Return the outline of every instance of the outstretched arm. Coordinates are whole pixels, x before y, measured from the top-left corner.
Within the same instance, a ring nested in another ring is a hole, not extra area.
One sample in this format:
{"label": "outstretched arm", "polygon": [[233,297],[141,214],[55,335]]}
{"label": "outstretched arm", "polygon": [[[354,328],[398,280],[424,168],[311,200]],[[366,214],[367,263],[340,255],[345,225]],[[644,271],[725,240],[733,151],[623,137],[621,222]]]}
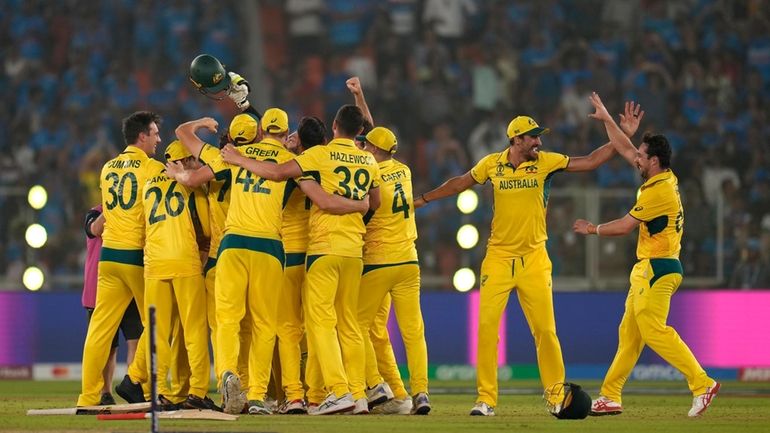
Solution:
{"label": "outstretched arm", "polygon": [[299,186],[311,201],[322,210],[331,214],[340,215],[352,213],[358,213],[365,214],[369,209],[370,205],[369,196],[365,196],[363,200],[353,200],[334,194],[330,194],[323,190],[321,186],[316,181],[307,179],[299,182]]}
{"label": "outstretched arm", "polygon": [[177,137],[192,155],[199,156],[205,143],[196,135],[196,131],[201,128],[205,128],[215,134],[217,131],[218,124],[216,120],[210,117],[206,117],[186,122],[178,126],[175,131]]}
{"label": "outstretched arm", "polygon": [[194,170],[185,170],[181,162],[177,161],[173,161],[166,164],[166,174],[167,176],[176,180],[181,184],[188,187],[195,188],[200,186],[214,178],[214,174],[209,166],[204,166]]}
{"label": "outstretched arm", "polygon": [[641,221],[628,214],[623,217],[606,223],[595,225],[587,220],[581,219],[576,220],[573,226],[573,231],[577,233],[585,235],[594,234],[601,236],[622,236],[628,234],[640,225]]}
{"label": "outstretched arm", "polygon": [[596,149],[586,156],[578,157],[570,157],[569,164],[565,170],[571,172],[591,171],[610,159],[615,154],[615,150],[610,142]]}
{"label": "outstretched arm", "polygon": [[346,81],[346,85],[349,90],[353,95],[355,99],[355,105],[361,109],[365,118],[372,124],[370,125],[375,125],[374,121],[368,106],[365,99],[363,90],[361,85],[360,80],[356,75]]}
{"label": "outstretched arm", "polygon": [[[633,166],[635,166],[635,161],[637,150],[629,138],[621,129],[608,112],[598,94],[594,93],[589,97],[592,104],[597,111],[589,116],[594,118],[603,121],[609,138],[612,145],[617,152]],[[629,111],[630,106],[626,103],[626,114],[622,120],[631,121],[631,118],[640,120],[643,115],[633,111]]]}
{"label": "outstretched arm", "polygon": [[422,194],[414,200],[415,208],[419,208],[432,201],[455,195],[477,184],[469,171],[463,175],[454,177],[448,180],[438,187],[426,193]]}
{"label": "outstretched arm", "polygon": [[251,172],[260,177],[275,181],[282,181],[301,176],[302,171],[298,163],[293,160],[278,164],[272,162],[260,161],[245,157],[231,144],[227,144],[221,151],[223,160],[227,163],[239,166]]}

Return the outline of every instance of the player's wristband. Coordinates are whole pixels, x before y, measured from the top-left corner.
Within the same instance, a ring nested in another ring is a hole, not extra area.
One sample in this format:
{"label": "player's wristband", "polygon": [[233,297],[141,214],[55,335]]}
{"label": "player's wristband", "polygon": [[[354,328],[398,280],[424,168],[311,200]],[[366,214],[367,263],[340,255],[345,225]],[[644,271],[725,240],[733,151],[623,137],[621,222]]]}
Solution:
{"label": "player's wristband", "polygon": [[426,199],[424,192],[420,197],[426,204],[430,202]]}
{"label": "player's wristband", "polygon": [[597,236],[601,236],[600,233],[600,226],[603,224],[598,224],[600,225],[595,226],[595,233]]}

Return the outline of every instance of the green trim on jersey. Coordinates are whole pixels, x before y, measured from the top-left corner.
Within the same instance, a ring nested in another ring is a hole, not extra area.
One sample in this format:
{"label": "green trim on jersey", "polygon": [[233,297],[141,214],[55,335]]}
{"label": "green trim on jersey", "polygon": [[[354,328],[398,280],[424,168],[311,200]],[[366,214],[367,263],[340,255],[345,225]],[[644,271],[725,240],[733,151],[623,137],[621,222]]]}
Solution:
{"label": "green trim on jersey", "polygon": [[651,220],[645,223],[648,230],[650,236],[652,236],[663,231],[667,227],[668,223],[668,215],[662,215]]}
{"label": "green trim on jersey", "polygon": [[306,259],[306,271],[308,271],[314,262],[318,259],[326,255],[327,254],[320,254],[318,255],[308,255]]}
{"label": "green trim on jersey", "polygon": [[208,272],[210,270],[215,267],[216,267],[217,262],[217,258],[208,257],[205,265],[203,271],[203,275],[205,276]]}
{"label": "green trim on jersey", "polygon": [[305,263],[306,257],[306,253],[302,252],[303,253],[286,253],[286,267],[302,265]]}
{"label": "green trim on jersey", "polygon": [[650,281],[650,286],[653,286],[658,279],[666,275],[674,273],[683,274],[683,269],[681,263],[678,259],[660,258],[656,259],[649,259],[653,272],[653,277]]}
{"label": "green trim on jersey", "polygon": [[138,266],[143,267],[144,263],[143,249],[133,250],[124,250],[102,247],[100,257],[100,261],[106,261]]}
{"label": "green trim on jersey", "polygon": [[368,272],[383,268],[414,264],[415,265],[419,265],[419,262],[415,260],[416,261],[410,261],[397,263],[387,264],[372,264],[364,265],[362,275]]}
{"label": "green trim on jersey", "polygon": [[226,234],[223,238],[220,245],[218,256],[226,249],[243,249],[265,253],[273,256],[284,266],[286,259],[282,242],[274,239],[261,238],[232,234]]}

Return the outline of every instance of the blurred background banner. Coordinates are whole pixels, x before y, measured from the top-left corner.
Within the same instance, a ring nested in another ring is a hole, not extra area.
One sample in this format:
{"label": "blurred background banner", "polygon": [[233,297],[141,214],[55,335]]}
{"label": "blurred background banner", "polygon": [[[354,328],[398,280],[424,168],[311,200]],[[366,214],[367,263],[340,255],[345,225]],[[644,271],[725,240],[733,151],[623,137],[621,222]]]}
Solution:
{"label": "blurred background banner", "polygon": [[[603,126],[589,119],[588,93],[598,91],[612,113],[621,113],[624,100],[638,101],[647,112],[637,136],[647,130],[666,134],[674,148],[673,167],[679,178],[686,219],[681,259],[686,273],[682,289],[731,287],[745,289],[770,287],[770,53],[769,2],[746,0],[621,0],[490,1],[470,0],[217,0],[153,2],[146,0],[111,0],[77,1],[7,0],[0,11],[2,62],[0,69],[0,290],[79,291],[84,258],[83,214],[99,201],[98,178],[100,166],[123,147],[120,120],[135,110],[150,109],[162,114],[160,153],[179,123],[206,115],[226,125],[235,112],[230,101],[214,102],[197,93],[187,79],[190,61],[199,53],[209,53],[251,81],[253,106],[284,108],[295,126],[302,115],[314,115],[329,122],[340,104],[354,102],[344,84],[347,77],[359,75],[376,122],[394,129],[399,139],[399,158],[412,168],[416,195],[466,171],[485,154],[506,148],[505,125],[518,114],[530,115],[553,132],[543,137],[544,149],[581,157],[607,141]],[[591,173],[555,175],[548,215],[549,246],[557,291],[627,290],[627,275],[634,260],[635,237],[604,239],[576,237],[570,228],[577,217],[604,221],[627,213],[641,179],[618,157]],[[474,288],[488,233],[492,206],[490,187],[483,186],[461,211],[451,198],[417,210],[418,244],[424,292]]]}
{"label": "blurred background banner", "polygon": [[[770,371],[770,349],[765,335],[770,327],[770,317],[766,313],[766,307],[770,301],[770,291],[694,290],[679,294],[673,298],[669,320],[705,367],[718,370],[725,369],[735,376],[740,369],[758,368]],[[80,297],[73,293],[5,293],[0,294],[0,370],[30,372],[35,364],[50,364],[49,375],[78,374],[86,325],[86,315],[80,304]],[[617,345],[617,327],[622,316],[625,294],[617,292],[603,293],[557,293],[554,298],[557,327],[569,376],[601,378],[614,355]],[[473,310],[469,308],[478,292],[470,295],[432,292],[423,295],[422,304],[432,374],[452,378],[460,378],[474,371],[465,367],[474,365],[473,345],[469,344],[475,329]],[[537,377],[536,359],[530,332],[516,300],[512,297],[509,305],[500,362],[508,377]],[[680,379],[680,375],[650,350],[644,350],[637,375]],[[405,364],[404,348],[395,322],[391,316],[389,329],[399,364]]]}

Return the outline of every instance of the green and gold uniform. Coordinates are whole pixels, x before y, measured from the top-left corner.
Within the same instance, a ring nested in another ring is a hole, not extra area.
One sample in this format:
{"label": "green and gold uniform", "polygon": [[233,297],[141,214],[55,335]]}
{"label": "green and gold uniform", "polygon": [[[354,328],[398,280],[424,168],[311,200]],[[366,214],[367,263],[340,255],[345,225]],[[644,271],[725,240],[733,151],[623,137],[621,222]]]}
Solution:
{"label": "green and gold uniform", "polygon": [[[364,268],[361,283],[358,314],[359,324],[366,345],[371,346],[370,333],[374,335],[377,342],[382,342],[381,335],[387,335],[387,329],[372,328],[385,326],[382,322],[374,322],[388,294],[392,301],[407,354],[412,394],[428,392],[427,368],[428,364],[423,320],[420,305],[420,273],[415,242],[417,235],[414,212],[411,173],[408,167],[394,158],[379,162],[381,206],[376,210],[367,223],[363,251]],[[402,382],[398,380],[395,384],[389,382],[396,397],[402,399],[408,396]],[[382,376],[367,374],[367,385],[372,386],[382,382]],[[378,359],[367,359],[367,370],[370,374],[377,370],[369,367],[378,364]],[[388,342],[387,347],[376,347],[366,353],[380,353],[392,348]],[[381,372],[384,376],[391,377],[398,376],[397,367],[395,371]],[[393,354],[383,354],[387,360],[393,358]],[[382,366],[394,367],[388,362],[382,362]]]}
{"label": "green and gold uniform", "polygon": [[153,160],[148,163],[147,180],[143,188],[144,212],[146,226],[145,269],[146,306],[155,305],[157,319],[156,336],[158,375],[158,393],[168,397],[172,394],[165,380],[172,361],[170,341],[177,313],[183,331],[184,345],[190,368],[190,394],[203,398],[208,392],[210,367],[208,348],[208,330],[206,320],[206,297],[195,225],[200,226],[196,204],[195,191],[166,176],[164,164]]}
{"label": "green and gold uniform", "polygon": [[[124,312],[131,301],[135,300],[146,330],[146,317],[144,313],[144,287],[143,252],[145,236],[141,189],[146,180],[146,168],[150,158],[139,147],[128,145],[123,152],[103,166],[100,176],[100,184],[105,225],[102,250],[98,267],[97,294],[95,308],[90,321],[83,351],[82,374],[82,387],[77,406],[99,405],[103,383],[102,373],[108,358],[112,341]],[[146,359],[146,333],[141,333],[134,361],[129,367],[129,375],[134,381],[147,382],[148,374]]]}
{"label": "green and gold uniform", "polygon": [[678,181],[672,170],[668,169],[647,180],[639,189],[637,200],[629,214],[640,222],[637,251],[637,261],[630,275],[630,287],[625,306],[625,311],[620,325],[618,350],[608,371],[600,391],[602,395],[621,404],[621,391],[640,355],[643,348],[647,345],[669,363],[683,373],[694,396],[705,393],[714,382],[707,374],[675,330],[666,324],[671,298],[681,283],[683,274],[679,256],[684,220],[683,210],[678,189]]}
{"label": "green and gold uniform", "polygon": [[[242,319],[249,317],[251,321],[252,338],[249,350],[248,374],[249,382],[248,400],[263,400],[267,388],[276,335],[279,292],[275,287],[275,281],[282,281],[285,256],[281,235],[283,209],[288,198],[287,182],[276,182],[258,177],[247,170],[224,163],[220,155],[211,160],[204,160],[216,173],[226,168],[231,171],[232,184],[230,206],[226,218],[224,235],[221,242],[217,259],[216,289],[217,355],[217,377],[221,380],[222,373],[229,371],[242,375],[247,373],[238,369],[238,359],[240,348],[239,330]],[[258,143],[240,146],[237,150],[244,156],[258,160],[280,163],[290,160],[294,157],[278,140],[267,138]]]}
{"label": "green and gold uniform", "polygon": [[[306,280],[303,301],[310,357],[318,360],[326,389],[339,397],[351,391],[355,399],[365,398],[365,351],[357,320],[358,296],[363,265],[362,258],[363,235],[366,231],[362,216],[356,213],[341,215],[332,215],[312,205],[310,212],[309,226],[310,230],[306,262]],[[301,181],[316,180],[327,193],[340,195],[355,200],[363,199],[370,189],[378,186],[379,170],[373,156],[369,153],[357,148],[351,139],[336,138],[324,146],[314,146],[295,158],[303,173]]]}
{"label": "green and gold uniform", "polygon": [[477,401],[496,407],[498,396],[497,369],[498,330],[502,314],[511,292],[515,288],[521,305],[534,339],[541,381],[544,388],[566,379],[560,344],[556,334],[552,294],[552,265],[546,250],[546,212],[551,179],[554,173],[567,168],[569,157],[556,153],[540,151],[536,160],[524,162],[515,168],[508,160],[509,149],[486,156],[471,169],[471,177],[480,184],[490,181],[494,191],[494,212],[486,255],[481,268],[478,338],[477,378],[478,396]]}
{"label": "green and gold uniform", "polygon": [[308,242],[308,224],[311,206],[311,202],[299,189],[294,180],[288,180],[288,184],[296,188],[291,194],[285,207],[281,232],[286,254],[286,262],[283,280],[283,287],[280,293],[277,334],[278,338],[278,350],[280,361],[281,382],[287,401],[304,399],[305,393],[301,378],[301,369],[300,364],[302,353],[300,346],[304,333],[301,297],[302,286],[305,278],[305,261]]}

